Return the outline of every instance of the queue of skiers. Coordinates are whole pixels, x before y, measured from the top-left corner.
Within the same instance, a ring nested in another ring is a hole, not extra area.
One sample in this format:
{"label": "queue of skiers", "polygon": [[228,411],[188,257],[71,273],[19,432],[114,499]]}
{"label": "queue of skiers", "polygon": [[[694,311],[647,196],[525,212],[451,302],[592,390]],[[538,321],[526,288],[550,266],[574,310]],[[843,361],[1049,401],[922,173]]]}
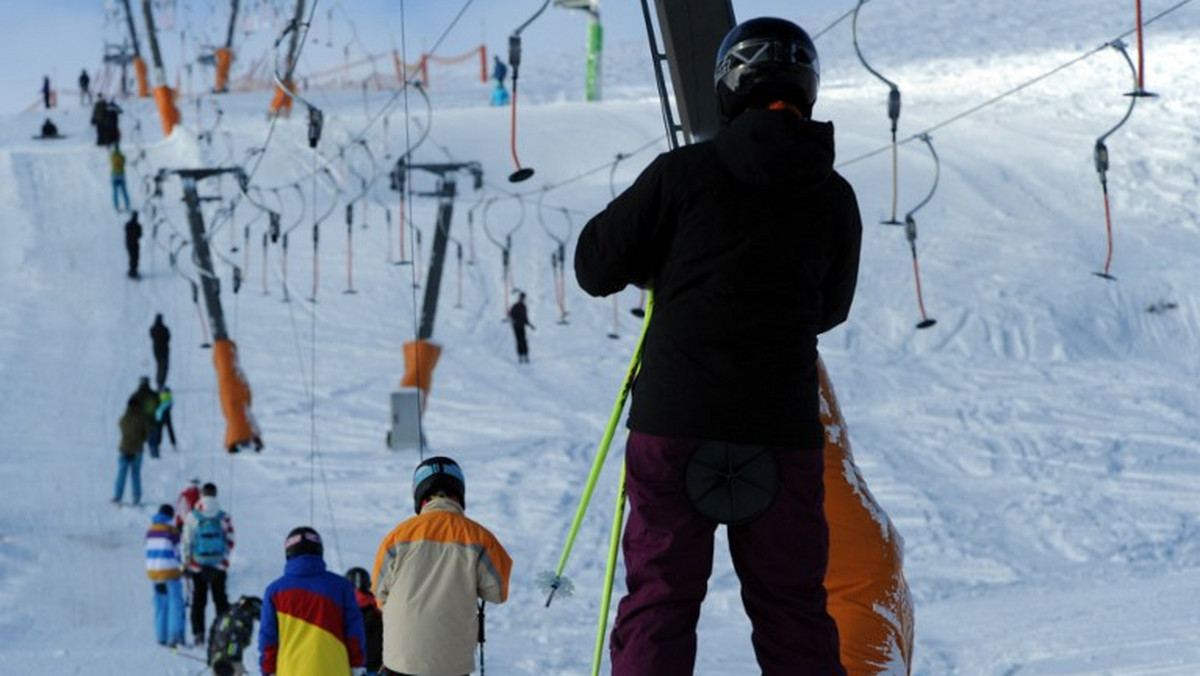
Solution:
{"label": "queue of skiers", "polygon": [[[145,571],[152,584],[154,633],[158,644],[171,648],[206,647],[205,659],[213,674],[246,674],[243,660],[258,621],[259,668],[262,674],[285,676],[413,676],[428,674],[467,674],[475,671],[475,646],[482,638],[483,604],[506,602],[513,560],[493,533],[466,515],[466,477],[460,465],[449,457],[433,457],[420,462],[413,472],[411,497],[415,514],[384,535],[376,553],[373,573],[357,566],[340,575],[327,570],[322,536],[310,526],[294,527],[283,539],[284,571],[258,595],[243,595],[231,605],[225,585],[235,544],[233,521],[217,500],[217,485],[193,479],[179,495],[176,506],[161,504],[145,535]],[[205,625],[207,598],[211,593],[216,612],[212,624]],[[190,625],[191,643],[184,641]],[[190,604],[190,618],[185,617],[185,607]]]}

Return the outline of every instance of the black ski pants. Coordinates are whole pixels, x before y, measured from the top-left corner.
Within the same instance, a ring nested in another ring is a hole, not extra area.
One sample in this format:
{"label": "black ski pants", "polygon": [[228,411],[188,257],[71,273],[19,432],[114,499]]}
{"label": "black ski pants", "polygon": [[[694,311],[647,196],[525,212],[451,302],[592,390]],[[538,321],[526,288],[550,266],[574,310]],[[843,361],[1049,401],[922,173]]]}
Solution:
{"label": "black ski pants", "polygon": [[208,595],[211,590],[216,616],[220,616],[228,610],[229,604],[226,592],[226,571],[210,566],[203,566],[199,572],[192,573],[193,590],[190,615],[193,637],[205,637],[205,613]]}

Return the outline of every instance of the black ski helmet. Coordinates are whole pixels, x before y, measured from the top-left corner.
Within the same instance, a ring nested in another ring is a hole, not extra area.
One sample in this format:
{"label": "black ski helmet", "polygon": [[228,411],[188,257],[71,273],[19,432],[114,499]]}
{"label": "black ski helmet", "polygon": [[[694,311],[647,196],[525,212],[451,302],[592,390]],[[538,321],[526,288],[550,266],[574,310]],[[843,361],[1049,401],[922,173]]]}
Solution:
{"label": "black ski helmet", "polygon": [[819,88],[820,70],[816,48],[808,34],[796,24],[780,18],[764,17],[749,20],[735,26],[724,38],[718,50],[714,75],[719,111],[723,120],[729,122],[752,104],[768,103],[772,100],[783,100],[797,106],[810,115]]}
{"label": "black ski helmet", "polygon": [[285,556],[288,561],[299,555],[311,554],[323,555],[323,544],[319,534],[312,527],[302,526],[293,529],[288,535],[285,541]]}
{"label": "black ski helmet", "polygon": [[352,567],[345,575],[346,579],[350,581],[353,587],[360,592],[370,594],[372,589],[372,584],[370,574],[364,568],[358,567]]}
{"label": "black ski helmet", "polygon": [[439,456],[423,460],[414,471],[412,482],[414,505],[414,511],[419,513],[423,502],[432,494],[440,490],[456,498],[461,505],[465,507],[465,477],[459,465],[453,460],[446,457]]}

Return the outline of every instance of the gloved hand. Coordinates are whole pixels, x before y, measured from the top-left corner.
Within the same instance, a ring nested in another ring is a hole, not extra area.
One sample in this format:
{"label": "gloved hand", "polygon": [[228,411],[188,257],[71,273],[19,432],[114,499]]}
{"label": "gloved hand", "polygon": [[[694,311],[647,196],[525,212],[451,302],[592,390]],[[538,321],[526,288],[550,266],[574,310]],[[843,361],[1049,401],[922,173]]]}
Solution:
{"label": "gloved hand", "polygon": [[155,584],[154,587],[155,593],[164,595],[168,593],[167,585],[161,582]]}

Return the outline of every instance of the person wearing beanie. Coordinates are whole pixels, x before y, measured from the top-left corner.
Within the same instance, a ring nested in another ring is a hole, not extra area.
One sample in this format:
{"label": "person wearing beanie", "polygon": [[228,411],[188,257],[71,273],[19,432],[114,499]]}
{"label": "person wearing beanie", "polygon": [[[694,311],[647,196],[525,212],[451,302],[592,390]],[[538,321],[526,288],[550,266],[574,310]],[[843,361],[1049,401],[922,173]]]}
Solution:
{"label": "person wearing beanie", "polygon": [[483,526],[464,515],[466,491],[464,472],[450,457],[432,457],[420,463],[413,473],[413,504],[417,515],[399,524],[381,542],[374,565],[375,595],[383,614],[383,662],[385,674],[410,675],[455,675],[475,672],[475,645],[480,635],[477,599],[500,604],[507,599],[512,560],[497,538]]}
{"label": "person wearing beanie", "polygon": [[163,504],[152,518],[152,522],[145,536],[145,567],[154,589],[154,622],[156,638],[160,645],[174,647],[184,642],[184,606],[181,579],[181,562],[179,552],[180,533],[173,523],[175,514],[172,505]]}
{"label": "person wearing beanie", "polygon": [[366,676],[366,650],[363,620],[352,584],[345,578],[327,570],[323,557],[323,545],[319,533],[310,527],[302,526],[292,530],[285,539],[284,546],[286,562],[283,575],[271,583],[263,593],[259,635],[260,668],[263,675],[302,676]]}
{"label": "person wearing beanie", "polygon": [[230,566],[230,556],[235,544],[233,523],[229,514],[223,511],[217,497],[217,487],[210,482],[202,486],[200,500],[185,519],[182,534],[182,552],[187,573],[192,583],[191,624],[195,645],[204,643],[207,596],[211,592],[217,616],[224,613],[230,608],[226,590],[227,572]]}
{"label": "person wearing beanie", "polygon": [[382,672],[382,631],[383,623],[382,616],[372,592],[372,581],[368,571],[360,567],[354,567],[347,571],[346,577],[354,587],[357,601],[363,616],[366,645],[366,665],[368,676],[376,676]]}

